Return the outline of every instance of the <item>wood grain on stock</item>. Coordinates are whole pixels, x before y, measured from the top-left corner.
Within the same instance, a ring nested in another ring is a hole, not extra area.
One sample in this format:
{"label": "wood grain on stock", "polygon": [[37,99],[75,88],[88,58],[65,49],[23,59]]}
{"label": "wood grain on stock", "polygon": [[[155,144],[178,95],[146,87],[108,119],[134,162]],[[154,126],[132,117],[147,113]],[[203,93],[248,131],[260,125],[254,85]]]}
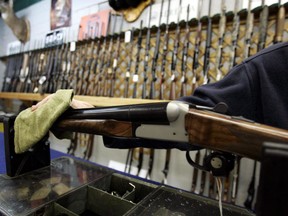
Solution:
{"label": "wood grain on stock", "polygon": [[80,120],[72,119],[64,119],[54,124],[53,128],[57,130],[62,130],[66,131],[77,132],[93,134],[111,136],[128,137],[126,138],[132,137],[132,124],[133,123],[129,122],[110,120],[106,120],[86,119],[78,119]]}
{"label": "wood grain on stock", "polygon": [[268,141],[282,143],[288,143],[288,131],[264,125],[232,118],[232,117],[205,111],[191,109],[185,118],[185,124],[189,137],[189,142],[192,144],[196,144],[202,147],[214,150],[220,150],[236,154],[253,159],[261,160],[262,143]]}

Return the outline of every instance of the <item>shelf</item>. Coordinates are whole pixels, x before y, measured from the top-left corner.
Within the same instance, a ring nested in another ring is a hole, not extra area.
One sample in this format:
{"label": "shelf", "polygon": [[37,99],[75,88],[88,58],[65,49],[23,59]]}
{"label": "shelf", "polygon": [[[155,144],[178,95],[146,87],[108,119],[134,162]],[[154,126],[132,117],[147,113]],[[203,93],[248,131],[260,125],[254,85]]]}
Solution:
{"label": "shelf", "polygon": [[[156,100],[144,99],[124,98],[119,98],[103,97],[89,96],[75,95],[74,97],[75,99],[87,102],[95,106],[115,106],[120,105],[139,104],[144,103],[159,102],[163,102],[163,100]],[[46,94],[40,95],[42,94],[28,93],[18,93],[12,92],[14,93],[6,92],[1,92],[0,95],[0,99],[15,99],[27,101],[39,101],[43,99],[47,96],[50,94]]]}

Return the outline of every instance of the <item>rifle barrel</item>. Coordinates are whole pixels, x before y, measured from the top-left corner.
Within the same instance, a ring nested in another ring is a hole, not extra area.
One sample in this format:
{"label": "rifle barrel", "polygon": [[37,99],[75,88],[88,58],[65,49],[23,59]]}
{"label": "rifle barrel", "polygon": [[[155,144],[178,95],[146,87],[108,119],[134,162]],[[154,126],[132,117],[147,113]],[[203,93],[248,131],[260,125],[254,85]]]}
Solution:
{"label": "rifle barrel", "polygon": [[132,105],[128,105],[109,107],[104,107],[84,109],[72,109],[68,110],[63,114],[62,118],[67,119],[111,119],[120,121],[124,121],[141,122],[141,123],[146,122],[165,123],[165,124],[169,123],[167,116],[167,107],[169,102],[162,102],[158,103],[142,104]]}

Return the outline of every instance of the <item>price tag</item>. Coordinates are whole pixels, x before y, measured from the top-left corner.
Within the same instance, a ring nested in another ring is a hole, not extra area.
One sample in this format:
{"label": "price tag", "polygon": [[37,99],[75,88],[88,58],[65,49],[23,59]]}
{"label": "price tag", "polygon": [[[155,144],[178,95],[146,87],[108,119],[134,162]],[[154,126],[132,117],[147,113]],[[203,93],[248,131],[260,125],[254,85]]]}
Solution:
{"label": "price tag", "polygon": [[72,43],[71,41],[70,47],[70,51],[73,52],[76,50],[76,43],[74,40]]}
{"label": "price tag", "polygon": [[133,77],[133,82],[138,82],[139,78],[138,74],[134,74]]}
{"label": "price tag", "polygon": [[114,59],[113,62],[113,68],[116,68],[117,66],[117,59]]}
{"label": "price tag", "polygon": [[125,43],[129,43],[131,40],[131,30],[129,30],[125,32],[125,40],[124,38]]}

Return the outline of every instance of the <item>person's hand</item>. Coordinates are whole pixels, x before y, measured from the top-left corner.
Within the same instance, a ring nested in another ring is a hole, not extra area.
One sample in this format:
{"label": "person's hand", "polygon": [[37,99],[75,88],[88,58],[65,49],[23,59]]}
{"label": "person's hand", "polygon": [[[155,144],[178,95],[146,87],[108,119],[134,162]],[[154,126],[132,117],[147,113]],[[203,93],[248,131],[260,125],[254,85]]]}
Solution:
{"label": "person's hand", "polygon": [[46,101],[48,101],[55,95],[53,94],[50,95],[46,97],[35,105],[32,105],[31,110],[32,111],[34,111],[39,107],[46,103],[48,102]]}
{"label": "person's hand", "polygon": [[[70,104],[71,107],[75,109],[84,108],[93,108],[94,106],[87,102],[82,101],[74,99],[73,98]],[[35,105],[32,105],[31,110],[31,111],[35,111],[36,109],[49,101],[54,95],[55,94],[52,94],[46,97]]]}
{"label": "person's hand", "polygon": [[75,109],[79,108],[77,109],[82,108],[93,108],[94,106],[87,102],[82,101],[74,99],[72,99],[72,101],[70,105],[70,106]]}

